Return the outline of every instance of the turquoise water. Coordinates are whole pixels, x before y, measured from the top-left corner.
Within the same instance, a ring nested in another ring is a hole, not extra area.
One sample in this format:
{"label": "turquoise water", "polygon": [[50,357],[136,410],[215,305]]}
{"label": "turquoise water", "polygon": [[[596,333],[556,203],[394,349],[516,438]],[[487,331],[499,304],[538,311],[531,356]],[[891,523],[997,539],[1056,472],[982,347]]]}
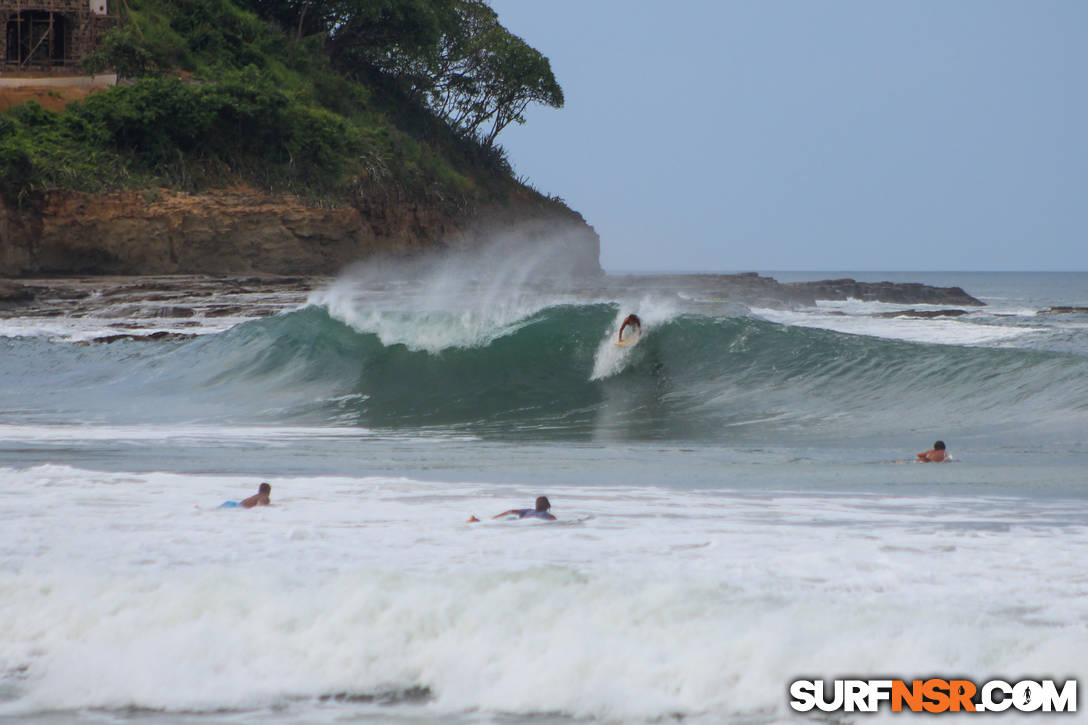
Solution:
{"label": "turquoise water", "polygon": [[[182,340],[85,343],[97,320],[0,321],[0,500],[0,721],[23,722],[448,722],[652,721],[677,715],[708,722],[792,722],[783,694],[794,675],[953,673],[979,680],[996,674],[1083,673],[1088,647],[1088,486],[1088,315],[1047,313],[1049,306],[1088,304],[1088,274],[771,273],[781,281],[847,277],[960,286],[988,304],[963,316],[922,319],[884,315],[908,307],[850,301],[782,311],[669,295],[626,297],[589,290],[545,293],[504,280],[464,283],[461,268],[375,287],[366,275],[341,278],[296,310]],[[542,492],[553,502],[556,526],[464,520],[530,504]],[[213,513],[219,501],[249,496],[263,479],[273,484],[273,508]],[[632,310],[645,321],[640,344],[622,349],[612,343],[619,323]],[[910,461],[939,438],[947,442],[953,463],[927,466]],[[902,622],[920,614],[942,623],[924,644],[911,637]]]}

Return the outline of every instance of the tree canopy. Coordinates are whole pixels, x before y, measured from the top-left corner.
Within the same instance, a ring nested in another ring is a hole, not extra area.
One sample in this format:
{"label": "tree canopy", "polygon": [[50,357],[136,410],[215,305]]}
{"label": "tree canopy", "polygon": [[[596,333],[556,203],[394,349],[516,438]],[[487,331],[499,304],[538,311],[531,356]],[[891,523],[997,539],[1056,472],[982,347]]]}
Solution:
{"label": "tree canopy", "polygon": [[374,192],[430,196],[455,206],[470,197],[504,194],[517,183],[496,138],[509,124],[524,122],[524,110],[534,102],[560,107],[564,99],[546,58],[503,27],[485,0],[126,0],[121,19],[83,64],[90,73],[112,68],[129,81],[53,113],[30,103],[0,113],[0,198],[28,203],[48,189],[180,188],[196,190],[239,181],[326,199],[351,199]]}
{"label": "tree canopy", "polygon": [[502,26],[494,10],[483,0],[251,0],[256,11],[279,22],[297,37],[323,36],[330,57],[339,69],[364,77],[379,76],[414,101],[420,102],[461,133],[474,138],[486,147],[491,147],[499,133],[511,123],[524,123],[524,112],[531,102],[558,108],[563,105],[563,94],[546,57]]}

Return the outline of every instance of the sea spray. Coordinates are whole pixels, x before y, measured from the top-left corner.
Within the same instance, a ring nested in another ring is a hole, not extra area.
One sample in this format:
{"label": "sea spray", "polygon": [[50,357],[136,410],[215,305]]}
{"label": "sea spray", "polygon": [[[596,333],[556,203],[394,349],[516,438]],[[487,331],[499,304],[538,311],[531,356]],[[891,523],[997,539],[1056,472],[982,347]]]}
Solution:
{"label": "sea spray", "polygon": [[594,365],[590,380],[598,381],[619,373],[634,357],[634,345],[622,346],[617,344],[619,329],[629,314],[637,314],[641,322],[639,332],[639,340],[649,335],[652,328],[670,320],[678,314],[677,307],[674,301],[658,297],[644,297],[638,301],[618,304],[615,323],[607,329],[594,357]]}
{"label": "sea spray", "polygon": [[345,271],[327,288],[312,294],[308,303],[326,308],[333,317],[341,320],[360,332],[375,333],[385,346],[402,344],[413,350],[423,350],[434,353],[450,347],[482,347],[501,336],[511,334],[529,322],[537,312],[550,307],[572,303],[577,298],[567,290],[576,289],[575,278],[555,262],[558,251],[545,246],[508,248],[488,245],[482,249],[443,256],[427,255],[408,260],[388,259],[369,260]]}

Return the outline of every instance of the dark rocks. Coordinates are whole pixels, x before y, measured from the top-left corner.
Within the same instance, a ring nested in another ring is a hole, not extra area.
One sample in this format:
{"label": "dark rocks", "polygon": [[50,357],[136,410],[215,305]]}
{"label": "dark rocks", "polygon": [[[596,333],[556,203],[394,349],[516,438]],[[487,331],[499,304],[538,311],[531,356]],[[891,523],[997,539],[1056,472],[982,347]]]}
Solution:
{"label": "dark rocks", "polygon": [[[329,277],[269,276],[218,277],[191,275],[150,277],[81,277],[0,281],[0,316],[88,318],[110,326],[110,322],[128,320],[116,339],[132,334],[145,338],[138,328],[159,326],[175,329],[191,324],[224,324],[212,322],[223,318],[258,319],[302,306],[312,291],[329,283]],[[892,303],[948,305],[940,309],[924,310],[913,309],[875,313],[879,316],[928,318],[957,316],[969,313],[960,306],[983,304],[958,288],[939,288],[913,283],[862,283],[846,280],[783,284],[767,276],[749,274],[723,274],[615,275],[565,284],[544,278],[526,283],[540,294],[574,294],[591,300],[606,297],[619,300],[649,294],[685,297],[695,304],[708,303],[720,310],[723,303],[752,308],[794,308],[815,306],[817,299],[840,300],[851,298]],[[1082,311],[1088,308],[1053,307],[1053,313]],[[375,289],[381,288],[382,281],[377,279]]]}
{"label": "dark rocks", "polygon": [[271,316],[277,314],[278,310],[267,308],[252,308],[239,305],[224,306],[206,309],[204,312],[204,318],[241,317],[254,318]]}
{"label": "dark rocks", "polygon": [[731,274],[626,275],[606,278],[604,282],[609,289],[664,293],[684,293],[706,300],[729,300],[752,306],[773,308],[782,307],[815,306],[817,300],[835,301],[853,299],[864,301],[904,304],[927,304],[969,306],[984,306],[982,302],[957,287],[935,287],[918,283],[858,282],[852,279],[827,280],[814,282],[780,283],[772,278],[753,273]]}
{"label": "dark rocks", "polygon": [[255,276],[241,278],[237,280],[239,284],[255,286],[274,286],[278,287],[303,285],[307,284],[308,280],[302,277],[275,277],[267,276],[263,277]]}
{"label": "dark rocks", "polygon": [[30,288],[10,281],[0,280],[0,308],[8,308],[32,302],[35,298],[34,291]]}
{"label": "dark rocks", "polygon": [[98,337],[93,339],[92,342],[108,344],[122,340],[143,341],[168,341],[190,339],[196,336],[195,334],[164,331],[160,331],[144,335],[132,334],[121,334]]}
{"label": "dark rocks", "polygon": [[131,305],[117,308],[117,307],[101,312],[99,316],[108,318],[121,319],[159,318],[178,319],[193,318],[196,313],[192,308],[179,306],[161,306]]}
{"label": "dark rocks", "polygon": [[167,307],[151,308],[149,311],[153,317],[174,318],[191,318],[196,314],[192,308],[176,306],[165,306]]}
{"label": "dark rocks", "polygon": [[791,283],[782,286],[810,295],[815,299],[832,301],[851,299],[902,304],[922,304],[984,306],[984,303],[970,295],[958,287],[937,287],[916,283],[897,283],[884,281],[875,283],[859,282],[849,278],[842,279]]}
{"label": "dark rocks", "polygon": [[[145,322],[170,320],[169,326],[174,328],[193,324],[200,320],[224,317],[253,318],[266,317],[302,305],[312,290],[327,283],[328,278],[310,278],[288,277],[281,281],[271,276],[263,278],[258,286],[243,287],[239,279],[230,277],[184,276],[158,277],[75,277],[21,280],[17,283],[0,279],[0,316],[50,318],[99,319],[108,327],[122,326],[129,330],[145,326],[131,321],[141,320]],[[20,302],[5,303],[5,294]],[[110,324],[109,320],[130,321],[120,325]]]}
{"label": "dark rocks", "polygon": [[904,310],[876,313],[871,316],[881,318],[905,318],[932,319],[942,317],[958,317],[969,313],[967,310],[957,309],[923,310],[910,309]]}
{"label": "dark rocks", "polygon": [[682,294],[706,301],[730,301],[753,306],[772,308],[815,305],[815,299],[807,291],[794,289],[771,278],[752,273],[735,274],[670,274],[609,276],[600,280],[604,289],[619,294],[637,293],[642,294],[650,293],[667,295]]}
{"label": "dark rocks", "polygon": [[204,314],[205,318],[234,317],[239,317],[246,314],[246,309],[238,305],[231,305],[227,306],[214,307],[206,310]]}
{"label": "dark rocks", "polygon": [[1054,306],[1040,312],[1040,314],[1088,314],[1088,307],[1084,306]]}

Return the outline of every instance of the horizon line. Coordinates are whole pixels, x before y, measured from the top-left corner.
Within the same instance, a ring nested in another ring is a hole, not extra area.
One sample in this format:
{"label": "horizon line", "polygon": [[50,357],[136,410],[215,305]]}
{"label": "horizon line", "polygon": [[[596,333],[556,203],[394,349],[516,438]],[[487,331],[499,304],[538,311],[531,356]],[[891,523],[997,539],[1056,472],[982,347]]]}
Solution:
{"label": "horizon line", "polygon": [[714,269],[709,270],[673,269],[610,269],[601,265],[606,274],[719,274],[724,275],[747,274],[775,274],[779,273],[802,274],[952,274],[1086,274],[1088,270],[1067,270],[1045,269],[1017,270],[936,270],[902,269],[761,269],[744,268],[728,270]]}

